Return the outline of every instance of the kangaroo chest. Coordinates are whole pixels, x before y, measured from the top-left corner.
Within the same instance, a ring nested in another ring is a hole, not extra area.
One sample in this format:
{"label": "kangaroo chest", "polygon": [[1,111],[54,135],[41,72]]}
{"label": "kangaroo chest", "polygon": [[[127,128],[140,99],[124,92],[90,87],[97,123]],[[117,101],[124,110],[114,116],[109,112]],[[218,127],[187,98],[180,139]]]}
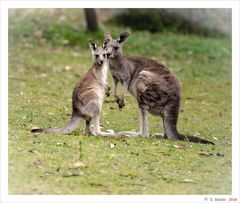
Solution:
{"label": "kangaroo chest", "polygon": [[129,80],[131,77],[130,70],[131,70],[129,66],[128,68],[128,64],[124,63],[116,63],[112,62],[112,64],[110,61],[110,68],[109,66],[110,70],[110,71],[113,77],[122,83],[124,82],[122,81],[129,81]]}
{"label": "kangaroo chest", "polygon": [[100,73],[100,83],[101,83],[103,87],[107,84],[107,78],[108,64],[104,63],[103,68],[102,66],[102,71]]}
{"label": "kangaroo chest", "polygon": [[114,65],[110,65],[110,71],[113,77],[115,78],[122,83],[124,79],[124,73],[121,67],[121,66]]}

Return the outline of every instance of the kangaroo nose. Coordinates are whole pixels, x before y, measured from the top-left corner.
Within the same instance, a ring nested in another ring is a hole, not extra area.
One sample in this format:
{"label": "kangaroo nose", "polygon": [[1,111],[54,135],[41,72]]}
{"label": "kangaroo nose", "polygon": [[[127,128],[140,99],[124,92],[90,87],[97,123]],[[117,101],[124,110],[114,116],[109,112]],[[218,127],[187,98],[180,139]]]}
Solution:
{"label": "kangaroo nose", "polygon": [[110,56],[110,55],[111,54],[107,53],[107,58],[111,57]]}
{"label": "kangaroo nose", "polygon": [[100,64],[103,64],[103,62],[104,61],[100,60]]}

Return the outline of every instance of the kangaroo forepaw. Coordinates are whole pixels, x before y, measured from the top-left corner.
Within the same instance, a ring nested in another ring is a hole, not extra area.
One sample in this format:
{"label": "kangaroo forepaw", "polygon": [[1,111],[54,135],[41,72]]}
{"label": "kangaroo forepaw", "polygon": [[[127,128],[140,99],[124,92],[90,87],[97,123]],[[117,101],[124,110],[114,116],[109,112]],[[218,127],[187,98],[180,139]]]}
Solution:
{"label": "kangaroo forepaw", "polygon": [[122,99],[118,104],[119,109],[123,108],[125,105],[124,101]]}
{"label": "kangaroo forepaw", "polygon": [[110,95],[110,91],[106,91],[105,93],[108,98]]}
{"label": "kangaroo forepaw", "polygon": [[116,97],[116,102],[118,105],[119,109],[123,108],[125,105],[124,99],[122,99],[118,97]]}
{"label": "kangaroo forepaw", "polygon": [[109,86],[108,85],[105,89],[105,93],[107,97],[109,97],[111,92],[111,87]]}

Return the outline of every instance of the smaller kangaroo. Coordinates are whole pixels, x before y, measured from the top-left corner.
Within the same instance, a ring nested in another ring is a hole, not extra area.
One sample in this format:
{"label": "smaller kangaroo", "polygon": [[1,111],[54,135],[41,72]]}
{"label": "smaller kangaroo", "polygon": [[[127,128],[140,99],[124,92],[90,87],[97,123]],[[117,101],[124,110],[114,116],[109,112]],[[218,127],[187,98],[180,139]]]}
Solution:
{"label": "smaller kangaroo", "polygon": [[[104,45],[109,61],[109,66],[114,82],[114,95],[120,109],[124,106],[124,97],[127,90],[133,95],[136,100],[137,100],[140,114],[140,132],[138,133],[133,132],[125,133],[131,135],[139,135],[145,137],[149,136],[148,132],[147,117],[148,112],[156,116],[161,116],[163,120],[164,134],[162,137],[174,140],[189,140],[190,142],[194,142],[206,144],[214,144],[213,142],[194,136],[184,135],[180,134],[177,129],[177,124],[180,106],[181,90],[178,78],[166,67],[162,64],[150,59],[143,57],[131,56],[123,55],[122,46],[130,34],[126,32],[121,33],[117,39],[113,40],[110,34],[106,32],[104,35],[105,39]],[[120,97],[117,91],[118,81],[123,85],[123,93]],[[160,134],[153,134],[159,138]]]}
{"label": "smaller kangaroo", "polygon": [[[108,62],[105,51],[102,47],[98,47],[91,39],[88,44],[92,51],[93,63],[92,67],[85,73],[80,81],[76,85],[73,91],[72,96],[72,111],[71,120],[63,127],[56,129],[50,129],[52,128],[44,129],[32,129],[31,132],[43,132],[53,134],[63,134],[70,133],[79,125],[80,121],[85,120],[86,122],[85,134],[96,135],[108,135],[108,133],[102,132],[100,130],[99,115],[101,111],[104,97],[105,93],[108,97],[110,89],[107,82]],[[91,125],[91,124],[93,124],[93,129]]]}

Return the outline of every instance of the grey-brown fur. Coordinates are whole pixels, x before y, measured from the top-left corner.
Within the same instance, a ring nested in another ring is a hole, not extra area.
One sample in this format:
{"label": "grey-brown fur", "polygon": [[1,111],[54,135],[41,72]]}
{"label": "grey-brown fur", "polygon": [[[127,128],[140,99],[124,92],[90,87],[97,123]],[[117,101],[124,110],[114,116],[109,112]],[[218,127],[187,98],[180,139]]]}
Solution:
{"label": "grey-brown fur", "polygon": [[[71,119],[68,124],[61,128],[57,129],[33,129],[32,132],[36,132],[55,133],[60,134],[69,133],[73,131],[79,124],[81,120],[86,120],[86,126],[85,133],[88,134],[98,135],[100,134],[104,135],[106,134],[100,131],[99,117],[102,107],[103,100],[105,94],[109,95],[109,88],[107,82],[108,61],[103,48],[101,47],[97,47],[93,41],[89,41],[89,46],[92,51],[93,60],[93,64],[91,68],[85,73],[80,81],[76,85],[73,91],[72,96],[72,114]],[[94,124],[92,129],[91,124]]]}
{"label": "grey-brown fur", "polygon": [[[104,47],[107,53],[107,57],[109,58],[109,65],[111,73],[113,77],[114,85],[114,95],[120,109],[125,105],[124,101],[124,97],[127,90],[134,96],[138,103],[140,115],[140,136],[148,137],[149,136],[148,132],[147,117],[148,112],[154,115],[163,117],[164,137],[173,140],[183,140],[187,139],[193,142],[198,142],[206,144],[215,144],[211,142],[194,136],[185,136],[179,133],[177,129],[177,124],[179,112],[181,95],[181,90],[179,81],[175,75],[166,67],[162,64],[150,59],[144,57],[130,56],[124,55],[122,51],[122,45],[129,35],[127,32],[124,32],[114,41],[109,33],[104,33],[105,40]],[[123,93],[120,97],[117,91],[118,81],[123,85]]]}

